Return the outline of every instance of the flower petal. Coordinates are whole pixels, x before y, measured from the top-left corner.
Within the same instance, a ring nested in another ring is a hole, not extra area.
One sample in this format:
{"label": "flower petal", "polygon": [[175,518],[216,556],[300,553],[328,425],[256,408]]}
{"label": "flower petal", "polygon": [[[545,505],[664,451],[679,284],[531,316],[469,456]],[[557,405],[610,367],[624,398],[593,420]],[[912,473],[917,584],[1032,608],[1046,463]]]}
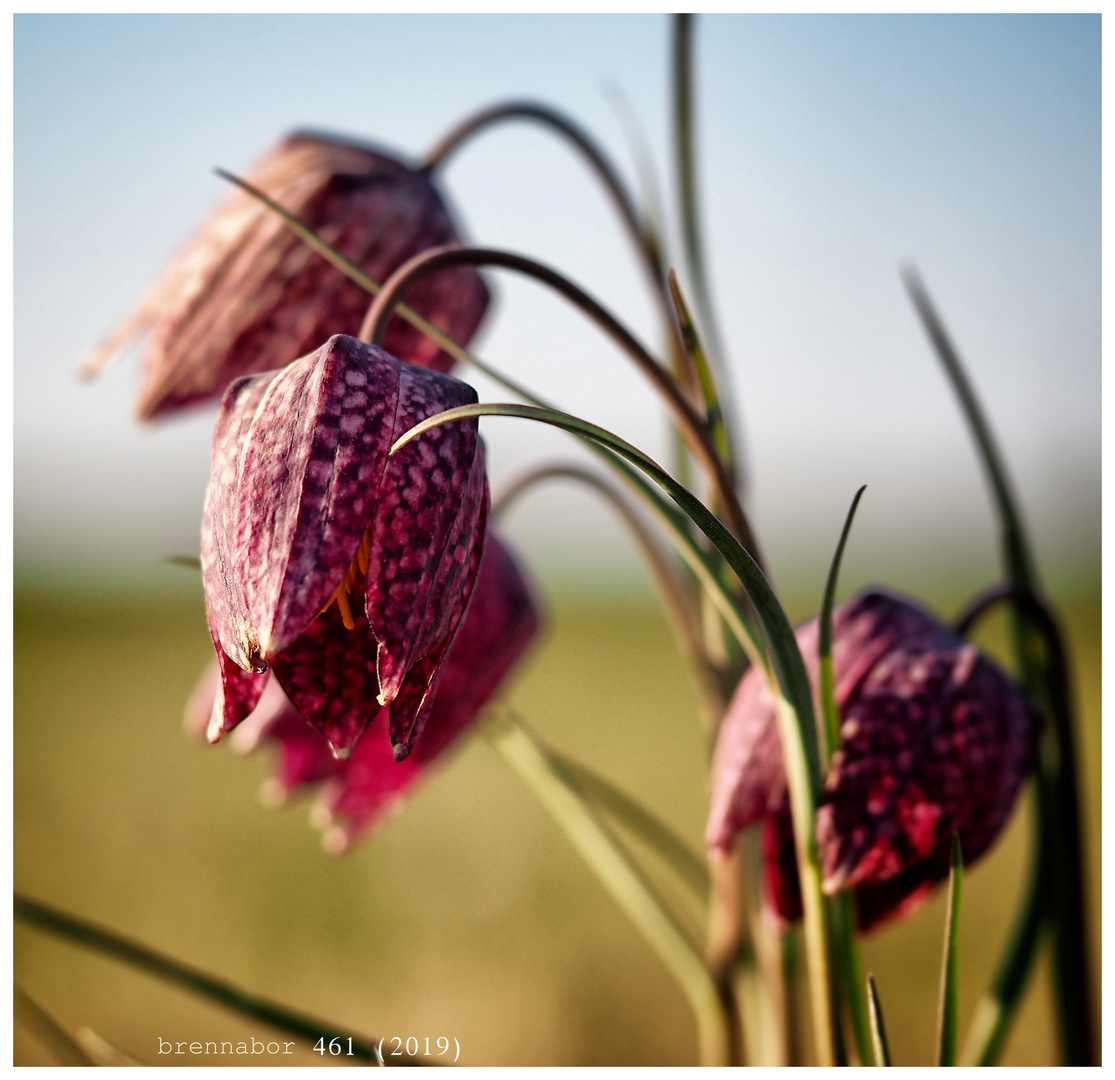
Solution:
{"label": "flower petal", "polygon": [[[246,192],[236,188],[169,266],[135,311],[84,366],[88,372],[99,370],[141,333],[150,329],[137,412],[147,418],[214,397],[236,376],[280,368],[336,332],[356,334],[370,301],[368,294],[306,246],[274,212]],[[381,282],[405,261],[426,248],[454,242],[459,238],[429,175],[366,146],[312,133],[298,133],[285,139],[250,173],[250,182],[312,228],[344,256]],[[469,341],[488,304],[488,293],[474,267],[456,267],[418,282],[408,293],[407,303],[460,343]],[[392,354],[419,365],[448,370],[454,361],[434,344],[396,316],[388,326],[385,346]]]}
{"label": "flower petal", "polygon": [[369,628],[360,620],[353,629],[347,629],[337,608],[332,607],[320,615],[287,649],[271,658],[272,671],[295,707],[328,738],[330,744],[341,756],[350,751],[366,728],[380,712],[376,666],[377,644]]}
{"label": "flower petal", "polygon": [[344,578],[371,518],[387,459],[399,397],[400,364],[390,356],[355,339],[337,335],[312,354],[289,366],[272,380],[243,439],[235,500],[236,551],[247,607],[265,659],[289,647],[327,603]]}
{"label": "flower petal", "polygon": [[[1014,684],[971,645],[945,630],[930,636],[907,641],[880,659],[844,711],[841,748],[834,760],[818,816],[818,839],[826,892],[867,881],[882,882],[947,849],[952,833],[958,833],[968,863],[987,850],[1006,820],[1023,781],[1035,761],[1038,717]],[[946,875],[948,860],[939,860]]]}
{"label": "flower petal", "polygon": [[[366,615],[379,643],[380,700],[389,704],[399,693],[408,670],[422,657],[446,647],[445,625],[456,625],[472,587],[471,562],[452,556],[442,577],[442,555],[458,547],[454,539],[463,536],[473,544],[482,540],[487,501],[487,483],[482,471],[477,481],[477,458],[484,459],[475,418],[439,426],[407,444],[388,461],[376,501],[370,532],[366,601]],[[420,420],[453,407],[476,402],[475,391],[462,382],[403,365],[400,370],[398,409],[393,437],[398,438]],[[427,623],[426,614],[431,608],[439,617]]]}

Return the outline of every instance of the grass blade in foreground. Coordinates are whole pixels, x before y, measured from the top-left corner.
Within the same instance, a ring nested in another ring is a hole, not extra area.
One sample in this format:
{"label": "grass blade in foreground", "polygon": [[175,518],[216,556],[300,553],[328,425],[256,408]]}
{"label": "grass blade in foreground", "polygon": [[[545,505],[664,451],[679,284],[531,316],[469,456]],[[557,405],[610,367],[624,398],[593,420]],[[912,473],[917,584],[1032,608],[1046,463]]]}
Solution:
{"label": "grass blade in foreground", "polygon": [[546,753],[520,723],[512,721],[509,713],[487,726],[485,733],[491,743],[544,804],[565,835],[674,976],[690,1002],[697,1019],[702,1064],[727,1065],[729,1049],[728,1026],[715,985],[696,948],[668,914],[653,891],[593,815],[577,791],[547,757]]}
{"label": "grass blade in foreground", "polygon": [[[326,1043],[335,1038],[344,1039],[347,1045],[351,1033],[332,1027],[326,1023],[243,991],[229,983],[166,956],[115,933],[17,894],[14,898],[14,913],[17,918],[48,932],[93,949],[278,1029],[312,1041],[324,1038]],[[377,1060],[373,1040],[352,1037],[353,1057],[369,1062]],[[407,1057],[407,1064],[422,1064]]]}
{"label": "grass blade in foreground", "polygon": [[939,1015],[938,1066],[953,1066],[957,1065],[959,970],[959,922],[963,877],[963,862],[959,836],[953,833],[947,914],[946,918]]}
{"label": "grass blade in foreground", "polygon": [[568,414],[521,405],[481,404],[458,407],[425,419],[400,437],[390,450],[391,455],[422,433],[444,423],[466,418],[501,415],[539,421],[593,440],[631,463],[660,485],[719,551],[742,584],[761,623],[770,661],[761,653],[751,659],[776,676],[772,685],[789,789],[802,892],[808,966],[818,1061],[824,1065],[835,1064],[838,1015],[834,977],[829,958],[829,937],[815,837],[815,813],[821,786],[819,748],[808,676],[788,618],[759,567],[731,532],[695,497],[648,456],[610,432]]}
{"label": "grass blade in foreground", "polygon": [[867,979],[867,997],[869,1006],[872,1040],[876,1066],[892,1066],[881,1006],[873,974],[868,974]]}

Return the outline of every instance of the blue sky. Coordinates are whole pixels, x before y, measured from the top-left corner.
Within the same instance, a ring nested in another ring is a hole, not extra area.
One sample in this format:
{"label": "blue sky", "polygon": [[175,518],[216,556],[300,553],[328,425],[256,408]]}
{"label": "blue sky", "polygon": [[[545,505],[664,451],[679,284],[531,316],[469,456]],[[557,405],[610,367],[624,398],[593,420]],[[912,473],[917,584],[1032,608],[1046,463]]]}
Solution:
{"label": "blue sky", "polygon": [[[898,264],[915,260],[950,325],[1001,436],[1042,555],[1060,574],[1098,558],[1100,467],[1100,22],[1099,17],[743,17],[697,20],[700,179],[710,268],[751,461],[753,518],[776,575],[820,576],[852,492],[869,483],[848,563],[849,580],[936,567],[992,572],[993,527],[968,439],[898,281]],[[15,20],[15,495],[17,567],[28,573],[155,574],[161,554],[195,550],[212,412],[143,431],[131,421],[135,357],[88,386],[73,379],[74,365],[123,314],[223,192],[214,165],[243,172],[287,129],[307,125],[348,132],[417,156],[467,111],[513,96],[547,100],[580,120],[609,149],[634,186],[635,172],[609,87],[619,87],[647,136],[669,208],[668,23],[664,16],[17,16]],[[648,344],[656,341],[654,316],[638,269],[602,193],[569,148],[540,130],[517,124],[484,134],[450,162],[441,180],[473,240],[526,252],[565,271],[617,311]],[[623,359],[560,300],[503,273],[492,275],[498,302],[477,345],[481,355],[567,407],[616,430],[662,458],[667,452],[659,409]],[[635,565],[620,534],[588,496],[555,488],[526,502],[509,526],[545,575],[617,573]],[[565,437],[494,419],[483,426],[497,480],[532,459],[578,456]],[[506,395],[476,379],[485,399]]]}

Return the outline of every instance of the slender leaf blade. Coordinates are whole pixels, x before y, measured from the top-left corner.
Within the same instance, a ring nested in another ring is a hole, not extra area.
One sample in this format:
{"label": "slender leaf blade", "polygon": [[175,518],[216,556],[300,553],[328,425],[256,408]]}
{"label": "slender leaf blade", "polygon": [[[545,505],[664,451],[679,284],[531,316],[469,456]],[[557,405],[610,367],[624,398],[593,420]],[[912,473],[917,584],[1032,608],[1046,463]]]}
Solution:
{"label": "slender leaf blade", "polygon": [[951,860],[940,997],[938,1045],[938,1066],[955,1066],[957,1062],[959,979],[959,923],[963,877],[963,863],[961,847],[958,834],[953,833]]}
{"label": "slender leaf blade", "polygon": [[891,1066],[892,1062],[889,1049],[881,1004],[873,974],[868,974],[867,979],[867,995],[870,1016],[872,1040],[874,1052],[874,1065],[879,1066]]}

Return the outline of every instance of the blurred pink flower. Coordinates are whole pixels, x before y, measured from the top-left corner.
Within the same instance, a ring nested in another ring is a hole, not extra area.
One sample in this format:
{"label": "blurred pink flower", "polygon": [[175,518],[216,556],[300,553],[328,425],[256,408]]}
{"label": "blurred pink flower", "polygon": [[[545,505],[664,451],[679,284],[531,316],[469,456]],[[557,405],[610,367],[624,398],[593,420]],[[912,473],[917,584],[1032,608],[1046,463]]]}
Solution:
{"label": "blurred pink flower", "polygon": [[[817,815],[817,840],[826,894],[854,886],[860,927],[866,929],[917,907],[949,872],[951,836],[958,832],[966,864],[987,851],[1007,821],[1019,789],[1035,762],[1040,719],[1016,685],[970,643],[952,633],[924,610],[898,597],[875,590],[848,601],[833,612],[833,661],[835,694],[841,717],[840,746],[833,758]],[[773,703],[763,675],[753,670],[741,681],[722,726],[713,763],[713,800],[706,841],[713,849],[728,849],[741,829],[762,820],[769,909],[783,922],[801,918],[801,902],[785,773]],[[800,627],[796,635],[817,695],[819,630],[816,618]]]}
{"label": "blurred pink flower", "polygon": [[[90,375],[104,368],[140,334],[148,334],[136,414],[145,419],[215,397],[237,376],[281,368],[335,333],[356,335],[372,298],[299,239],[275,212],[241,189],[234,190],[163,272],[136,309],[88,359],[83,369]],[[380,283],[404,262],[425,249],[460,239],[429,176],[369,147],[314,133],[295,133],[283,140],[246,178]],[[459,343],[468,343],[484,314],[489,296],[476,270],[460,266],[423,279],[407,292],[407,303]],[[390,354],[420,366],[448,372],[454,360],[396,315],[388,326],[384,347]]]}
{"label": "blurred pink flower", "polygon": [[301,713],[323,732],[338,753],[347,754],[380,706],[389,706],[387,728],[396,758],[406,757],[425,724],[441,666],[472,591],[482,547],[489,500],[484,455],[475,419],[436,427],[388,458],[392,442],[423,418],[476,399],[473,389],[453,378],[401,363],[380,349],[336,335],[318,350],[282,370],[238,379],[227,390],[218,413],[201,537],[201,562],[209,625],[223,676],[208,728],[211,740],[217,741],[253,711],[271,673]]}
{"label": "blurred pink flower", "polygon": [[[324,844],[332,851],[345,850],[360,833],[379,827],[398,811],[408,793],[464,731],[499,688],[537,631],[538,615],[525,579],[506,547],[489,530],[475,586],[459,630],[446,657],[426,727],[413,752],[404,762],[395,762],[387,736],[388,709],[380,709],[357,742],[349,760],[336,759],[327,740],[297,709],[274,680],[264,691],[255,711],[231,736],[232,746],[244,753],[273,742],[279,749],[276,774],[265,788],[269,802],[282,802],[291,791],[309,784],[322,783],[314,820],[325,829]],[[204,677],[186,712],[189,727],[201,732],[207,724],[220,679],[215,664]]]}

